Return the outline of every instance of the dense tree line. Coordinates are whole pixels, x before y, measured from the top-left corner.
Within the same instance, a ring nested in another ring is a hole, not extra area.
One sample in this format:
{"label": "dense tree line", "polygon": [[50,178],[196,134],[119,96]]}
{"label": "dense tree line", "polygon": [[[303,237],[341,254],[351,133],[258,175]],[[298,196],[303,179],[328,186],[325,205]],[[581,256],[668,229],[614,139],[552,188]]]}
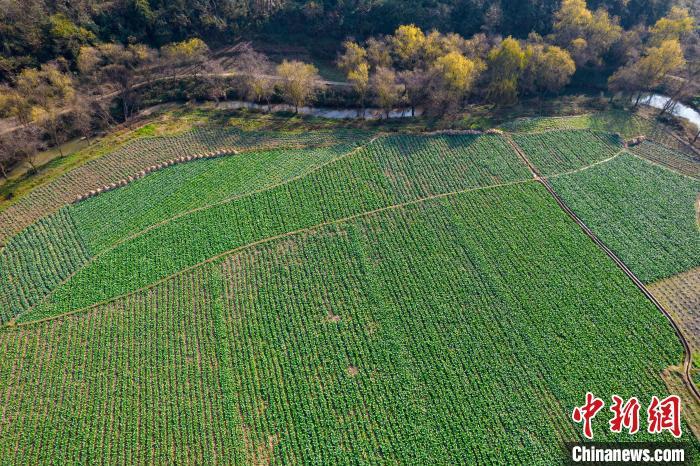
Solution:
{"label": "dense tree line", "polygon": [[601,8],[593,10],[582,0],[564,0],[554,14],[550,34],[543,36],[532,30],[525,39],[480,33],[468,39],[454,33],[444,34],[435,30],[427,33],[415,25],[402,25],[391,35],[375,36],[363,42],[346,41],[338,63],[356,89],[361,106],[368,94],[372,96],[375,104],[387,109],[401,104],[421,107],[430,113],[443,116],[461,107],[466,99],[476,99],[498,105],[514,105],[522,95],[540,96],[556,94],[569,83],[577,68],[591,68],[602,74],[613,65],[617,69],[610,78],[608,86],[612,96],[634,97],[637,104],[643,92],[654,90],[663,84],[674,91],[669,105],[693,91],[692,85],[700,74],[700,50],[695,21],[686,9],[676,6],[649,27],[639,26],[624,30],[618,19]]}
{"label": "dense tree line", "polygon": [[[230,42],[242,34],[256,33],[313,40],[319,46],[318,36],[337,43],[352,34],[358,41],[374,35],[392,33],[400,24],[412,23],[424,30],[436,29],[468,37],[479,32],[524,38],[532,31],[542,35],[551,33],[555,15],[561,4],[561,0],[436,0],[425,2],[397,0],[115,0],[107,2],[95,0],[0,0],[0,79],[6,79],[8,74],[28,65],[36,66],[61,56],[74,65],[81,46],[113,41],[125,45],[140,43],[157,48],[166,44],[198,37],[213,45]],[[591,0],[588,5],[594,10],[601,8],[612,17],[618,17],[624,28],[652,24],[669,11],[669,0]]]}
{"label": "dense tree line", "polygon": [[[593,69],[609,77],[608,84],[611,98],[619,96],[638,103],[643,92],[663,87],[672,97],[666,111],[677,101],[691,96],[700,73],[700,42],[695,21],[687,9],[676,5],[647,27],[641,23],[627,29],[608,9],[580,0],[562,0],[552,15],[545,35],[534,29],[523,37],[501,34],[484,29],[468,37],[457,33],[425,29],[413,24],[400,25],[389,34],[374,34],[362,40],[352,38],[344,40],[336,64],[345,74],[362,114],[369,103],[389,112],[396,107],[420,108],[432,116],[447,117],[458,114],[466,102],[490,103],[497,106],[512,105],[524,96],[542,97],[559,94],[579,68]],[[232,58],[225,70],[202,38],[192,38],[166,43],[158,48],[130,39],[125,42],[99,40],[98,31],[79,25],[62,12],[49,16],[50,31],[66,40],[52,43],[55,52],[42,58],[54,58],[36,65],[39,55],[26,57],[12,53],[4,57],[6,84],[0,84],[0,117],[13,116],[22,128],[11,135],[0,136],[0,175],[5,175],[10,166],[23,161],[33,168],[37,151],[47,143],[58,147],[73,135],[87,137],[119,120],[128,120],[142,104],[145,89],[165,80],[190,79],[207,93],[203,96],[217,102],[231,94],[270,106],[273,100],[286,102],[296,110],[314,100],[323,84],[314,65],[293,60],[275,64],[245,41],[227,49]],[[129,0],[132,8],[151,8],[153,1]],[[90,2],[70,2],[90,17]],[[267,9],[289,7],[268,2]],[[41,0],[29,0],[28,4],[42,6]],[[502,13],[493,10],[493,22]]]}

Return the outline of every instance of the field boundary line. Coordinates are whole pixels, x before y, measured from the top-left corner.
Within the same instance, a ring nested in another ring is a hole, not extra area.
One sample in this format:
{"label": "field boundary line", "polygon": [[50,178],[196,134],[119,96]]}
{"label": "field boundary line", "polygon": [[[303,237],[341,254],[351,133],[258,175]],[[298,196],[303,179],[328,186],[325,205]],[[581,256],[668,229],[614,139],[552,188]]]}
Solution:
{"label": "field boundary line", "polygon": [[547,177],[554,178],[573,174],[585,171],[595,167],[606,163],[611,161],[619,156],[624,153],[627,149],[623,148],[610,157],[579,168],[567,171],[554,174]]}
{"label": "field boundary line", "polygon": [[536,181],[542,184],[559,206],[582,230],[597,246],[605,252],[608,256],[632,281],[643,294],[668,320],[684,348],[683,373],[684,382],[695,397],[696,402],[700,403],[700,392],[694,383],[690,373],[692,366],[692,351],[689,343],[678,324],[671,315],[649,290],[645,285],[619,257],[587,226],[556,192],[547,178],[541,176],[537,168],[533,166],[522,149],[512,140],[508,137],[512,145],[531,170]]}
{"label": "field boundary line", "polygon": [[423,203],[438,199],[442,199],[471,192],[483,191],[492,189],[529,183],[534,180],[526,179],[491,185],[476,187],[436,194],[359,213],[338,219],[331,220],[296,230],[264,238],[223,252],[164,277],[145,286],[93,304],[82,308],[36,320],[25,322],[17,322],[0,327],[0,331],[14,328],[25,327],[60,319],[92,310],[115,301],[153,288],[173,278],[192,271],[231,255],[265,244],[286,238],[312,232],[328,226],[340,224],[359,218],[375,215],[386,211],[399,209],[409,206]]}
{"label": "field boundary line", "polygon": [[[339,156],[333,158],[311,168],[305,172],[283,181],[252,191],[223,199],[222,200],[185,211],[154,224],[140,231],[122,239],[114,243],[108,248],[94,256],[96,257],[112,250],[124,243],[140,237],[152,230],[194,213],[230,203],[258,194],[266,192],[304,178],[318,171],[328,165],[349,157],[366,148],[377,140],[385,136],[384,132],[376,135],[366,142]],[[318,146],[317,148],[331,147],[329,146]],[[305,149],[300,146],[293,149]],[[284,148],[281,150],[286,150],[289,148]],[[238,152],[239,155],[244,152]]]}
{"label": "field boundary line", "polygon": [[[221,205],[236,201],[247,197],[274,189],[278,187],[303,178],[319,170],[325,166],[348,157],[365,148],[382,137],[387,135],[383,133],[378,133],[368,141],[339,156],[322,163],[299,175],[267,187],[221,200],[216,202],[183,212],[152,225],[132,235],[121,239],[93,256],[78,269],[73,272],[55,286],[50,292],[24,311],[16,316],[16,318],[31,311],[51,297],[58,288],[66,283],[70,280],[86,266],[125,243],[144,235],[150,231],[191,214]],[[239,151],[236,155],[255,151],[255,150],[244,152]],[[316,146],[320,149],[328,146]],[[280,150],[286,150],[290,148],[283,148]]]}
{"label": "field boundary line", "polygon": [[666,170],[694,181],[700,181],[700,178],[695,177],[691,175],[684,173],[670,167],[654,161],[650,160],[643,156],[637,154],[628,149],[627,152],[632,156],[638,159],[650,164]]}
{"label": "field boundary line", "polygon": [[[225,150],[224,154],[218,157],[200,157],[183,163],[187,163],[197,160],[206,160],[216,158],[222,158],[258,152],[269,152],[277,150],[290,150],[321,149],[338,145],[331,142],[319,144],[290,143],[282,146],[265,148],[255,147],[238,148],[234,147],[226,147],[218,150]],[[114,150],[93,159],[87,161],[53,179],[34,187],[28,192],[0,210],[0,214],[7,211],[11,207],[20,203],[32,192],[40,188],[45,188],[74,170],[82,168],[88,164],[99,160],[112,154],[117,150],[135,141],[142,141],[163,139],[174,136],[168,135],[160,135],[156,136],[152,136],[138,137],[122,144]],[[57,207],[53,207],[34,220],[32,224],[41,219],[55,213],[59,210],[67,207],[76,205],[89,199],[113,190],[115,189],[103,189],[100,193],[93,196],[88,196],[80,200],[76,197],[69,201],[66,201]],[[147,175],[159,172],[167,168],[181,163],[174,164],[164,165],[160,168],[154,169],[151,168],[160,164],[145,167],[129,176],[136,179],[116,188],[124,187],[144,177],[137,176],[139,172],[144,171],[148,168],[152,169]],[[5,247],[8,242],[28,228],[30,224],[9,236],[4,240],[0,241],[0,250]],[[385,132],[374,132],[375,137],[382,136],[386,136]],[[134,131],[150,123],[146,122],[132,130]],[[106,186],[102,186],[90,191],[104,188]],[[120,179],[119,182],[123,181],[125,179]],[[117,182],[109,184],[116,184]]]}

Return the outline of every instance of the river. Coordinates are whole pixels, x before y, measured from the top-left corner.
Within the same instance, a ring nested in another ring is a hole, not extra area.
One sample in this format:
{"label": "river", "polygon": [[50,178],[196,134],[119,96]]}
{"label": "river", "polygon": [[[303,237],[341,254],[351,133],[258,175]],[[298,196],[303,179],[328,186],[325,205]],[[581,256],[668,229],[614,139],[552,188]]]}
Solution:
{"label": "river", "polygon": [[[697,126],[700,130],[700,114],[694,109],[679,102],[677,102],[671,110],[671,114],[678,117],[684,118]],[[659,109],[663,109],[666,104],[670,99],[669,97],[657,94],[652,94],[644,97],[640,100],[640,103]]]}
{"label": "river", "polygon": [[[353,119],[361,116],[362,110],[358,108],[333,108],[304,106],[299,108],[299,114],[334,119]],[[227,101],[219,103],[219,108],[236,109],[246,108],[267,111],[269,107],[260,104],[242,101]],[[364,112],[365,119],[372,120],[387,118],[384,110],[377,108],[366,108]],[[389,118],[403,118],[412,116],[410,108],[400,108],[392,110],[389,114]],[[295,111],[292,106],[285,104],[274,104],[270,107],[272,112],[289,111]],[[415,115],[418,116],[422,113],[420,109],[416,109]]]}

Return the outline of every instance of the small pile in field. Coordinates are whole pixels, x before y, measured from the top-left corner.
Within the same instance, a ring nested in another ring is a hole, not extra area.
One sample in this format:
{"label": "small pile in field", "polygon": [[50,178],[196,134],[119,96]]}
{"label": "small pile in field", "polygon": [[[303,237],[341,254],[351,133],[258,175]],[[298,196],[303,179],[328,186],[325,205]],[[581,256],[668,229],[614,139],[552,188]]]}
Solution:
{"label": "small pile in field", "polygon": [[230,148],[200,154],[184,156],[156,164],[148,167],[135,174],[116,182],[88,192],[77,197],[73,202],[74,204],[95,196],[104,192],[110,191],[120,187],[126,186],[129,183],[141,178],[150,173],[178,164],[194,160],[215,158],[231,154],[238,154],[237,150]]}
{"label": "small pile in field", "polygon": [[646,136],[644,135],[639,135],[639,136],[629,139],[625,141],[625,146],[628,147],[632,147],[638,145],[647,140]]}

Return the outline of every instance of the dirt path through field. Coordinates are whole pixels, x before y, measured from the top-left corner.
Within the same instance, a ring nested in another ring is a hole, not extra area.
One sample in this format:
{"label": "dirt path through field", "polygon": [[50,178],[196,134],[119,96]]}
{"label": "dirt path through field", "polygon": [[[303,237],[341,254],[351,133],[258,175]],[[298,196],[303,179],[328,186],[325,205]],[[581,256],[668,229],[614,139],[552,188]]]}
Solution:
{"label": "dirt path through field", "polygon": [[[157,223],[118,241],[108,248],[93,256],[84,266],[88,265],[122,244],[135,239],[158,227],[165,225],[173,221],[199,211],[238,200],[245,197],[272,189],[302,178],[332,163],[351,156],[387,134],[379,133],[368,141],[348,152],[312,168],[308,171],[289,179],[265,188],[195,208],[181,213]],[[360,213],[344,219],[335,220],[278,236],[261,240],[223,253],[204,262],[196,264],[185,270],[190,270],[199,266],[243,248],[260,244],[266,242],[307,231],[313,230],[334,223],[338,223],[355,218],[380,212],[385,210],[403,207],[407,205],[424,202],[433,199],[447,197],[471,191],[522,183],[525,181],[516,182],[495,184],[487,186],[466,189],[433,195],[402,203],[392,205],[373,211]],[[53,290],[22,314],[30,313],[38,306],[45,302],[53,296],[55,290],[69,281],[84,267],[67,276]],[[614,159],[618,154],[605,160],[577,169],[582,170]],[[155,285],[155,283],[123,295],[128,295]],[[82,308],[68,313],[78,312],[96,306],[92,305],[87,308]],[[52,316],[42,320],[49,320],[67,314],[60,314],[56,316]],[[185,271],[180,271],[167,277],[177,276]],[[118,298],[112,298],[102,303],[109,302]],[[529,165],[531,172],[535,168]],[[503,136],[509,141],[510,137]],[[22,323],[28,324],[33,322]]]}
{"label": "dirt path through field", "polygon": [[[25,322],[11,322],[4,327],[22,327],[58,319],[90,310],[106,304],[153,288],[172,278],[194,270],[207,264],[213,263],[227,256],[238,253],[257,246],[279,240],[307,233],[311,233],[321,228],[342,223],[388,211],[402,208],[438,199],[446,198],[465,193],[493,189],[532,182],[532,180],[520,180],[511,182],[464,189],[450,192],[437,194],[401,203],[391,205],[369,211],[361,212],[350,216],[332,220],[307,227],[258,240],[221,253],[211,257],[206,260],[180,270],[173,274],[164,277],[146,286],[99,302],[86,307],[38,320]],[[28,313],[51,296],[53,292],[44,298],[32,308],[22,314]]]}
{"label": "dirt path through field", "polygon": [[556,192],[547,178],[541,176],[538,170],[529,160],[524,152],[508,134],[506,138],[530,170],[535,180],[541,183],[561,208],[584,232],[590,239],[612,259],[615,263],[633,282],[638,288],[657,308],[667,318],[682,344],[684,348],[683,379],[685,384],[693,395],[697,403],[700,403],[700,392],[693,382],[691,374],[692,364],[692,352],[689,343],[678,324],[669,312],[655,297],[639,279],[614,252],[603,243],[595,234],[573,211]]}

